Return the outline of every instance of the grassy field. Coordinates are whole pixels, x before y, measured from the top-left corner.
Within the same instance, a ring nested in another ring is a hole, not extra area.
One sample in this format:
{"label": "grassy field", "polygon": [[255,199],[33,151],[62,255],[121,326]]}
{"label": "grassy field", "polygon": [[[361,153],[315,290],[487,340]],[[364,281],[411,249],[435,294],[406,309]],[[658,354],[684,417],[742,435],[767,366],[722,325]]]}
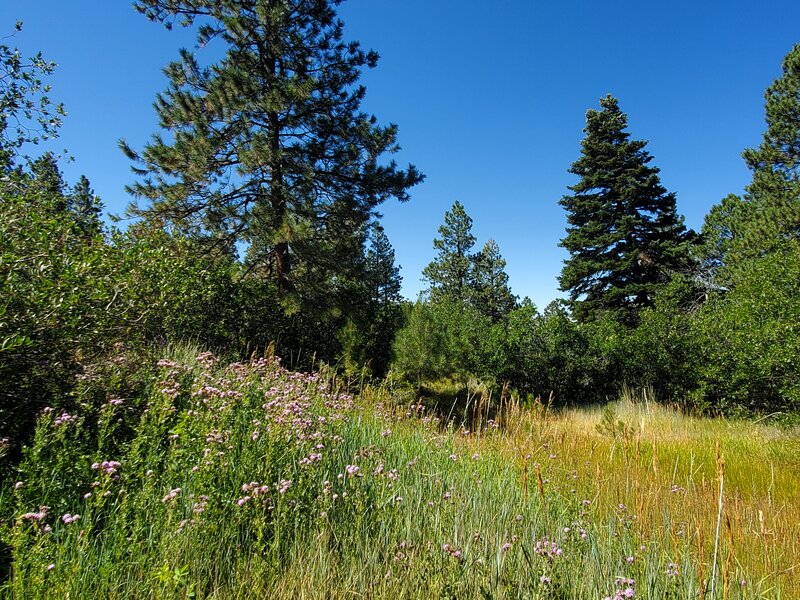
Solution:
{"label": "grassy field", "polygon": [[223,367],[210,356],[176,353],[162,361],[142,398],[115,398],[70,414],[55,410],[42,415],[33,447],[26,454],[16,481],[4,484],[0,498],[1,535],[10,555],[10,569],[0,595],[15,598],[680,598],[800,598],[800,434],[763,424],[690,418],[631,395],[605,408],[554,411],[544,405],[474,399],[480,416],[468,427],[434,416],[426,407],[385,388],[365,388],[351,396],[332,374],[301,375],[285,371],[274,358]]}

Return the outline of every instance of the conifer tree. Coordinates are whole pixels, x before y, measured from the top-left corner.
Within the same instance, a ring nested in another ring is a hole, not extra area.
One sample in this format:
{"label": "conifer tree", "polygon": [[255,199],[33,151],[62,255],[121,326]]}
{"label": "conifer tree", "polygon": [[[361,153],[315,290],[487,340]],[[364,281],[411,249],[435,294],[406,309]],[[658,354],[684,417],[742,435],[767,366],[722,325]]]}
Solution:
{"label": "conifer tree", "polygon": [[439,227],[438,232],[441,237],[433,240],[434,248],[439,251],[437,256],[423,271],[424,280],[428,282],[431,300],[435,302],[444,298],[465,304],[469,302],[472,264],[472,256],[471,251],[477,238],[471,233],[472,221],[461,203],[456,201],[450,210],[445,213],[444,224]]}
{"label": "conifer tree", "polygon": [[735,271],[750,259],[757,258],[764,255],[787,239],[796,238],[800,235],[800,43],[784,58],[781,75],[765,92],[765,108],[767,127],[760,147],[743,151],[743,156],[748,166],[753,172],[752,182],[747,187],[742,208],[732,224],[734,232],[726,257],[728,266]]}
{"label": "conifer tree", "polygon": [[649,165],[652,157],[645,149],[647,141],[631,140],[627,130],[627,117],[619,108],[617,99],[610,95],[600,100],[601,110],[589,110],[580,158],[572,164],[570,171],[582,179],[570,188],[575,194],[562,197],[560,203],[567,211],[567,234],[560,244],[570,252],[560,276],[561,289],[569,292],[570,305],[577,319],[587,321],[606,314],[620,322],[635,324],[640,310],[652,304],[655,293],[674,271],[684,267],[687,259],[689,235],[676,211],[675,196],[661,185],[657,168]]}
{"label": "conifer tree", "polygon": [[104,205],[100,199],[94,192],[87,177],[82,175],[77,184],[73,187],[70,197],[70,207],[74,217],[80,229],[86,233],[99,231],[101,225],[100,216]]}
{"label": "conifer tree", "polygon": [[512,293],[508,284],[508,276],[505,272],[506,261],[502,258],[498,244],[491,238],[480,252],[476,254],[473,260],[472,286],[473,290],[473,304],[480,313],[491,318],[494,323],[498,322],[510,313],[516,306],[516,298]]}
{"label": "conifer tree", "polygon": [[[235,241],[250,244],[249,259],[284,295],[303,287],[303,277],[313,281],[317,289],[325,289],[318,279],[358,260],[364,228],[379,205],[392,196],[407,201],[409,188],[423,179],[412,164],[405,171],[382,157],[398,150],[396,125],[382,126],[359,109],[366,90],[357,84],[362,68],[376,65],[378,55],[342,38],[343,26],[334,9],[342,0],[137,0],[135,7],[147,17],[171,27],[197,25],[197,50],[181,50],[180,59],[164,69],[170,81],[168,90],[157,97],[156,106],[166,136],[156,135],[140,154],[122,142],[122,148],[137,164],[141,180],[128,188],[134,194],[150,201],[144,208],[132,207],[133,214],[162,219],[180,228],[205,235],[230,248]],[[201,64],[205,47],[221,43],[222,58],[212,65]]]}
{"label": "conifer tree", "polygon": [[383,228],[379,223],[375,222],[371,225],[368,240],[368,246],[365,256],[365,273],[364,280],[368,286],[372,302],[381,306],[399,302],[401,298],[400,293],[402,280],[399,267],[395,265],[395,253]]}

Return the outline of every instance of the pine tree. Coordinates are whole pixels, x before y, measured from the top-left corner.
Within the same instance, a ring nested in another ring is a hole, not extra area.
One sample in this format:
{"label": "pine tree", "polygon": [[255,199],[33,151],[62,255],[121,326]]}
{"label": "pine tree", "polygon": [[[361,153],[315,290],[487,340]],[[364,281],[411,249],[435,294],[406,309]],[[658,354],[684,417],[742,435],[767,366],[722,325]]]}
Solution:
{"label": "pine tree", "polygon": [[400,293],[402,280],[399,267],[395,265],[395,253],[381,225],[376,222],[371,225],[368,240],[369,245],[365,255],[365,271],[364,280],[369,289],[370,296],[373,303],[381,306],[399,302],[401,298]]}
{"label": "pine tree", "polygon": [[[198,23],[198,51],[181,50],[180,59],[166,68],[170,89],[157,97],[156,106],[166,137],[156,135],[140,154],[122,142],[122,149],[142,167],[135,170],[143,178],[128,189],[151,203],[142,209],[132,207],[133,214],[157,218],[230,247],[235,241],[251,245],[247,258],[285,295],[306,285],[320,289],[341,269],[358,260],[362,241],[357,232],[363,231],[378,206],[390,197],[408,200],[408,189],[423,179],[412,164],[404,171],[381,157],[398,150],[396,125],[377,126],[376,119],[359,111],[366,89],[356,85],[363,67],[375,67],[378,54],[342,40],[343,25],[334,11],[340,0],[137,0],[135,7],[153,21],[188,26]],[[201,65],[201,48],[220,42],[225,56],[213,65]]]}
{"label": "pine tree", "polygon": [[752,182],[747,187],[742,208],[732,225],[735,234],[730,242],[726,258],[729,269],[735,271],[749,260],[763,256],[787,239],[796,238],[800,235],[800,43],[784,58],[781,75],[765,92],[765,108],[767,127],[761,144],[758,148],[744,150],[743,156],[748,166],[753,172]]}
{"label": "pine tree", "polygon": [[472,283],[473,293],[473,304],[480,313],[491,318],[493,322],[497,323],[510,313],[516,306],[516,298],[512,293],[508,284],[508,276],[505,272],[506,261],[502,258],[498,244],[491,238],[479,253],[474,256],[473,263]]}
{"label": "pine tree", "polygon": [[439,251],[437,256],[423,271],[424,280],[428,282],[431,301],[435,302],[444,298],[465,304],[469,302],[472,261],[471,251],[477,238],[471,233],[472,220],[467,214],[462,204],[456,201],[450,210],[445,213],[444,224],[438,228],[440,238],[434,239],[434,248]]}
{"label": "pine tree", "polygon": [[601,110],[589,110],[580,159],[572,164],[570,171],[582,179],[570,188],[575,194],[562,197],[560,203],[567,211],[567,235],[560,244],[570,252],[560,276],[561,289],[569,292],[570,305],[577,319],[587,321],[606,314],[621,322],[634,325],[641,309],[651,305],[657,289],[669,279],[671,273],[686,265],[689,235],[676,211],[675,196],[661,185],[657,168],[648,165],[653,158],[645,149],[646,141],[629,140],[627,117],[619,108],[617,99],[609,95],[600,100]]}

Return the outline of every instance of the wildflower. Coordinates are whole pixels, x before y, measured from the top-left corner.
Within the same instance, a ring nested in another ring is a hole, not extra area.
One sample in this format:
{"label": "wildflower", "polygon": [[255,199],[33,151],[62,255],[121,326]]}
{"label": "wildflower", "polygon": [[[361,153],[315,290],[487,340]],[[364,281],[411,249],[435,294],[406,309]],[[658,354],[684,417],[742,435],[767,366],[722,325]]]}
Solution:
{"label": "wildflower", "polygon": [[360,473],[360,469],[358,466],[354,465],[347,465],[345,470],[350,477],[358,475]]}
{"label": "wildflower", "polygon": [[14,488],[18,490],[19,489],[21,489],[24,485],[25,484],[21,481],[19,481],[15,483]]}
{"label": "wildflower", "polygon": [[85,500],[89,499],[92,495],[92,493],[91,492],[87,492],[87,493],[83,495],[83,499]]}
{"label": "wildflower", "polygon": [[447,458],[450,460],[454,462],[455,462],[458,460],[458,456],[456,454],[452,454]]}
{"label": "wildflower", "polygon": [[474,460],[479,460],[480,458],[480,454],[476,452],[476,453],[473,454],[471,458]]}
{"label": "wildflower", "polygon": [[54,421],[54,426],[59,426],[63,425],[68,424],[75,421],[76,417],[73,416],[64,411],[62,411],[61,415],[57,417]]}
{"label": "wildflower", "polygon": [[392,433],[391,429],[387,429],[381,432],[381,436],[385,438],[385,437],[389,437]]}
{"label": "wildflower", "polygon": [[50,563],[46,568],[47,571],[51,571],[55,569],[56,565],[54,563]]}
{"label": "wildflower", "polygon": [[170,492],[161,500],[163,504],[164,503],[170,502],[176,498],[180,493],[181,492],[181,488],[175,488],[170,490]]}
{"label": "wildflower", "polygon": [[534,547],[534,553],[547,559],[551,562],[563,554],[563,550],[558,546],[556,542],[551,542],[546,538],[540,539],[542,540],[537,541]]}
{"label": "wildflower", "polygon": [[628,564],[633,564],[633,563],[635,559],[633,555],[626,557],[626,559],[625,559]]}
{"label": "wildflower", "polygon": [[290,487],[293,481],[289,480],[281,480],[279,486],[278,491],[281,495],[282,494],[286,493]]}
{"label": "wildflower", "polygon": [[524,518],[522,514],[517,514],[515,518],[516,521],[518,522],[522,522]]}
{"label": "wildflower", "polygon": [[507,552],[511,549],[512,545],[512,544],[507,542],[502,545],[501,550],[503,553]]}
{"label": "wildflower", "polygon": [[28,520],[34,522],[39,522],[46,518],[49,511],[50,507],[41,505],[38,512],[29,512],[22,515],[22,520]]}
{"label": "wildflower", "polygon": [[678,565],[674,563],[669,563],[667,567],[666,573],[667,577],[673,578],[678,576],[679,572],[678,567]]}
{"label": "wildflower", "polygon": [[80,515],[72,515],[68,513],[65,513],[61,518],[64,524],[68,525],[81,519]]}
{"label": "wildflower", "polygon": [[108,401],[108,404],[112,406],[118,406],[122,404],[123,404],[123,400],[118,398],[113,398]]}
{"label": "wildflower", "polygon": [[243,498],[239,498],[236,502],[236,504],[240,507],[244,506],[251,498],[250,496],[244,496]]}
{"label": "wildflower", "polygon": [[540,583],[544,585],[549,585],[551,582],[551,578],[545,575],[542,575],[540,578]]}

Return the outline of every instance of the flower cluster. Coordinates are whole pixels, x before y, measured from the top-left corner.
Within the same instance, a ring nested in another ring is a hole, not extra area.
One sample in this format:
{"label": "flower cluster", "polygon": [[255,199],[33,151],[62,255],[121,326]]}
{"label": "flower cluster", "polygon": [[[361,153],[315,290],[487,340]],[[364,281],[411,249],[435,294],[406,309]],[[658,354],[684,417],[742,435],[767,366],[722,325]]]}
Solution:
{"label": "flower cluster", "polygon": [[545,537],[534,544],[534,553],[539,556],[546,558],[551,562],[562,555],[563,551],[555,541],[550,541]]}
{"label": "flower cluster", "polygon": [[105,461],[105,460],[100,463],[95,462],[91,466],[92,470],[100,470],[108,476],[116,480],[119,476],[116,474],[122,465],[117,461]]}
{"label": "flower cluster", "polygon": [[627,600],[635,597],[635,580],[631,578],[619,577],[615,577],[615,590],[614,595],[605,597],[604,600]]}
{"label": "flower cluster", "polygon": [[71,423],[75,421],[76,417],[64,411],[62,411],[60,415],[55,419],[53,424],[57,427]]}
{"label": "flower cluster", "polygon": [[179,496],[181,492],[181,488],[174,488],[169,491],[168,494],[163,497],[161,501],[162,503],[166,503],[170,502]]}
{"label": "flower cluster", "polygon": [[78,521],[82,517],[78,514],[72,515],[69,513],[65,513],[61,518],[64,524],[68,525]]}
{"label": "flower cluster", "polygon": [[461,551],[456,549],[448,543],[445,543],[442,548],[449,556],[455,559],[463,561],[463,555]]}

